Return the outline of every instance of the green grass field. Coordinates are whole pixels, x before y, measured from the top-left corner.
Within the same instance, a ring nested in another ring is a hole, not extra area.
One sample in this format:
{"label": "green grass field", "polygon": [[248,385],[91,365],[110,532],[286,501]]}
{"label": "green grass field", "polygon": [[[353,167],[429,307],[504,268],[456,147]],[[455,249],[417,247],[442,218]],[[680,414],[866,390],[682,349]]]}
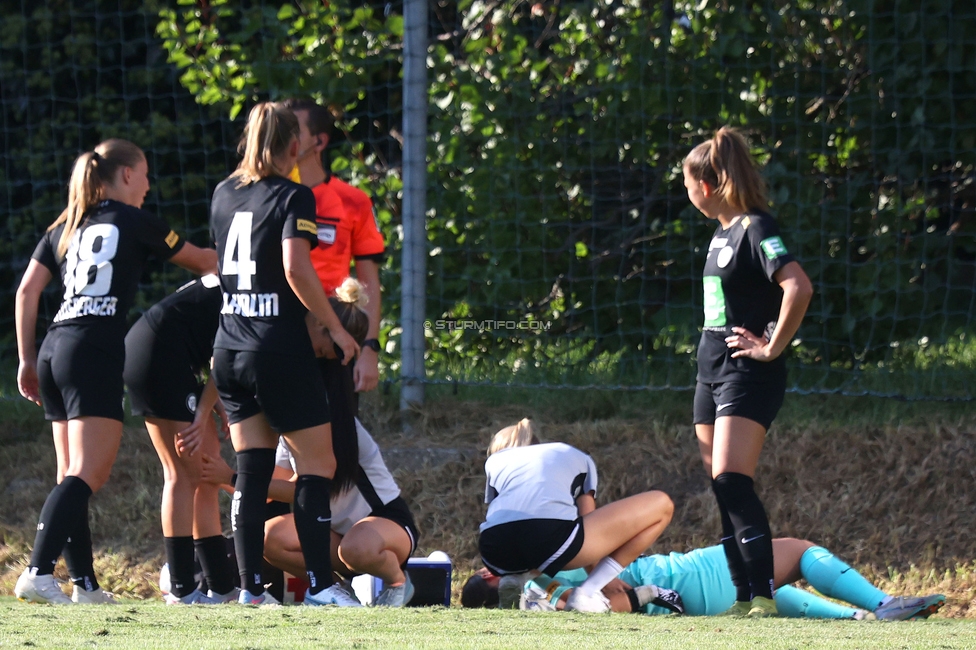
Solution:
{"label": "green grass field", "polygon": [[293,607],[168,607],[158,602],[134,602],[113,606],[54,607],[22,604],[5,597],[0,603],[0,648],[120,648],[138,650],[145,648],[257,649],[318,648],[680,648],[830,648],[834,649],[859,648],[973,648],[976,644],[976,620],[938,620],[896,623],[798,620],[783,619],[755,621],[719,618],[653,617],[622,614],[605,615],[549,614],[436,608],[395,610],[348,610]]}

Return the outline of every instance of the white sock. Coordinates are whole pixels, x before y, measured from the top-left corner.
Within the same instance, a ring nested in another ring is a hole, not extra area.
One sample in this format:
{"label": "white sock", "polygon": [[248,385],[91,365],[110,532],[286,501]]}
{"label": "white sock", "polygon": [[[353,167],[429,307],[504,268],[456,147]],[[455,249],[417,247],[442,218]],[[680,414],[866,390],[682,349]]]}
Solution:
{"label": "white sock", "polygon": [[598,592],[621,573],[623,567],[609,556],[600,560],[584,582],[578,588],[582,595],[591,596]]}
{"label": "white sock", "polygon": [[638,602],[641,607],[645,606],[653,600],[658,597],[659,593],[658,587],[654,585],[641,585],[634,588],[634,591],[637,598]]}

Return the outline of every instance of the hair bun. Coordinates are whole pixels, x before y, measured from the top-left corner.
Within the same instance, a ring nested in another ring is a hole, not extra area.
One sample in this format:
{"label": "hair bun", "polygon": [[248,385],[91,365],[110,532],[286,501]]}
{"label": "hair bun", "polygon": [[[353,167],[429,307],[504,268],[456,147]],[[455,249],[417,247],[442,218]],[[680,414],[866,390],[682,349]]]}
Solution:
{"label": "hair bun", "polygon": [[364,309],[369,301],[364,285],[356,279],[352,277],[347,277],[335,291],[336,296],[340,302],[354,304],[360,309]]}

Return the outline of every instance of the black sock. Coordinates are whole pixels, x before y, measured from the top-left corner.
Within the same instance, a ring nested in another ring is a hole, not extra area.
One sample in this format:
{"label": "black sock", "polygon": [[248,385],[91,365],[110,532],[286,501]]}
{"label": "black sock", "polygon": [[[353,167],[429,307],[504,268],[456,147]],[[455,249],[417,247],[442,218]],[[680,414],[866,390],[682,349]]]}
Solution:
{"label": "black sock", "polygon": [[241,586],[255,596],[263,594],[264,587],[261,577],[261,569],[263,562],[264,527],[266,515],[266,503],[269,485],[274,469],[275,449],[258,448],[237,452],[237,479],[231,507],[231,516],[235,547],[241,579]]}
{"label": "black sock", "polygon": [[93,554],[91,534],[89,522],[88,502],[86,499],[84,509],[74,529],[70,534],[62,550],[72,584],[88,592],[96,591],[99,587],[93,567]]}
{"label": "black sock", "polygon": [[224,595],[232,591],[235,586],[234,570],[227,555],[225,539],[221,534],[211,537],[194,540],[194,546],[203,571],[208,588],[215,594]]}
{"label": "black sock", "polygon": [[714,478],[711,483],[717,501],[722,523],[722,534],[721,543],[724,550],[732,581],[736,591],[736,601],[751,601],[751,589],[747,569],[735,540],[735,531],[727,510],[721,499]]}
{"label": "black sock", "polygon": [[193,592],[197,586],[194,577],[194,545],[192,536],[182,536],[178,537],[164,537],[164,544],[167,561],[169,567],[171,584],[170,593],[175,596],[181,598]]}
{"label": "black sock", "polygon": [[330,546],[331,542],[331,518],[330,499],[331,479],[313,475],[300,475],[297,479],[295,488],[294,517],[296,528],[304,557],[310,585],[309,590],[313,595],[333,584]]}
{"label": "black sock", "polygon": [[87,512],[87,502],[93,492],[85,481],[77,477],[68,476],[49,493],[40,514],[30,564],[37,575],[49,575],[53,573],[54,567],[71,533],[75,531],[82,514]]}
{"label": "black sock", "polygon": [[772,599],[774,574],[772,538],[767,515],[753,487],[753,481],[750,477],[737,473],[728,472],[722,474],[715,479],[722,500],[725,505],[734,528],[735,539],[748,573],[752,596]]}

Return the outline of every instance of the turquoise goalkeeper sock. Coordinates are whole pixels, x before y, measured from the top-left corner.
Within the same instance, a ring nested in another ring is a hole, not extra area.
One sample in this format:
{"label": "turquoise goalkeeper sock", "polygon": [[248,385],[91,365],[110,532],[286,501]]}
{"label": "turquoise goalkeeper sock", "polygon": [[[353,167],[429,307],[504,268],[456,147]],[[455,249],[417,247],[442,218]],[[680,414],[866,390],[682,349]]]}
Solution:
{"label": "turquoise goalkeeper sock", "polygon": [[810,592],[787,585],[780,588],[775,592],[774,597],[778,613],[783,616],[793,618],[842,619],[853,619],[857,610],[829,601]]}
{"label": "turquoise goalkeeper sock", "polygon": [[877,609],[888,596],[869,582],[855,570],[822,547],[811,547],[801,556],[800,565],[801,573],[813,588],[828,597],[842,600],[855,606],[870,611]]}

